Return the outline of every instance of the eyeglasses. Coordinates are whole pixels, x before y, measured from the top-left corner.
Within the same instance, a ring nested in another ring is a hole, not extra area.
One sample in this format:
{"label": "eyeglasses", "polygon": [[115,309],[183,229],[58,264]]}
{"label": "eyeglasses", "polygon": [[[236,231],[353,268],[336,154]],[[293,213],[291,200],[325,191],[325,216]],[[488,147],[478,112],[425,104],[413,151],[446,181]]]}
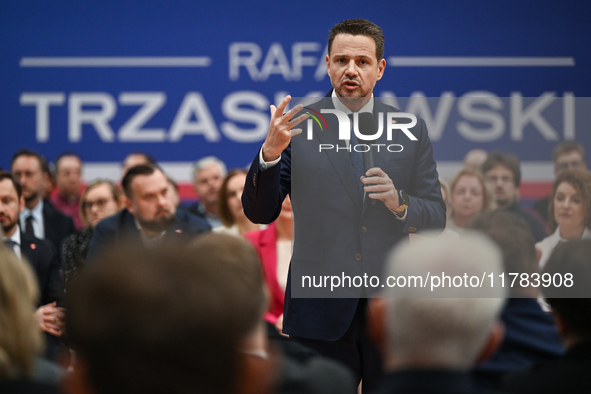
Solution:
{"label": "eyeglasses", "polygon": [[100,211],[100,209],[104,209],[107,204],[111,201],[113,201],[113,199],[100,199],[94,202],[90,201],[85,201],[83,205],[84,209],[90,211],[96,204],[96,206]]}

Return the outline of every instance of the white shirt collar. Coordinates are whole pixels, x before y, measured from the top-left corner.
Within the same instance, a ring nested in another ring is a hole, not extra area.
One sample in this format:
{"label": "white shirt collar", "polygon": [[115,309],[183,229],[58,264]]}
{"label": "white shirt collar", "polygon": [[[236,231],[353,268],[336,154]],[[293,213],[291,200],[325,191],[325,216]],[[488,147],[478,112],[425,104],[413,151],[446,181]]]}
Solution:
{"label": "white shirt collar", "polygon": [[[331,95],[333,104],[336,109],[341,111],[347,114],[347,115],[352,114],[352,111],[342,103],[336,94],[334,88]],[[371,97],[367,104],[358,111],[359,113],[364,112],[373,113],[374,101],[374,97],[372,92]]]}
{"label": "white shirt collar", "polygon": [[[559,242],[565,242],[569,241],[565,239],[560,236],[560,229],[558,226],[557,228],[553,235],[551,236],[556,240],[557,244]],[[589,228],[585,227],[581,239],[586,239],[591,238],[591,231]]]}
{"label": "white shirt collar", "polygon": [[166,230],[159,234],[151,238],[148,237],[145,233],[140,224],[134,216],[134,222],[136,226],[136,227],[140,233],[140,236],[145,246],[153,246],[157,245],[160,241],[166,234]]}
{"label": "white shirt collar", "polygon": [[28,208],[26,206],[21,214],[21,217],[26,219],[29,215],[32,215],[35,221],[39,223],[42,221],[43,207],[44,204],[43,199],[40,199],[37,205],[31,210]]}

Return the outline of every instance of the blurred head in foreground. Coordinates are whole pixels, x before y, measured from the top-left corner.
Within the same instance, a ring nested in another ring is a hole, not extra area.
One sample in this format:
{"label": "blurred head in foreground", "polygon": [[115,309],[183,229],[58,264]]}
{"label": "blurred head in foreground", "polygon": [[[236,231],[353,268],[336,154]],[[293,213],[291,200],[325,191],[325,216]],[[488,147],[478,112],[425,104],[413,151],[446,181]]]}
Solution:
{"label": "blurred head in foreground", "polygon": [[[373,332],[383,350],[385,371],[407,369],[441,369],[467,371],[479,360],[485,358],[495,350],[503,337],[503,327],[497,320],[504,302],[505,290],[499,287],[491,289],[479,288],[453,287],[437,292],[430,292],[431,280],[423,290],[415,286],[402,286],[400,280],[397,287],[386,287],[382,299],[372,300],[375,319]],[[467,232],[456,238],[423,238],[419,241],[397,247],[387,258],[387,274],[396,278],[418,276],[427,277],[427,273],[441,276],[443,271],[450,278],[467,276],[470,280],[475,275],[480,280],[484,272],[491,273],[496,277],[503,272],[500,250],[487,238],[478,234]]]}
{"label": "blurred head in foreground", "polygon": [[[254,371],[247,371],[238,349],[247,333],[253,330],[265,305],[245,282],[239,271],[225,269],[224,264],[216,264],[225,256],[235,255],[237,260],[244,257],[244,251],[235,245],[227,244],[222,248],[228,252],[220,255],[219,248],[207,248],[198,245],[190,251],[184,246],[176,245],[150,249],[131,249],[111,251],[100,258],[101,262],[88,268],[68,292],[66,303],[68,310],[66,325],[71,344],[77,355],[76,371],[68,386],[71,393],[228,393],[243,392],[241,381],[244,374],[262,380]],[[261,281],[253,287],[263,293]]]}

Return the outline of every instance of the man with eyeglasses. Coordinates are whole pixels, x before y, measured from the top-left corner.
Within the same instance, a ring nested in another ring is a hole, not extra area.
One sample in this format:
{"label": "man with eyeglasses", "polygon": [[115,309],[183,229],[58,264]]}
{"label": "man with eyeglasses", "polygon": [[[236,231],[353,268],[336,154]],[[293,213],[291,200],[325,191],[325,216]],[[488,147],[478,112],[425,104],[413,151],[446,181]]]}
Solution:
{"label": "man with eyeglasses", "polygon": [[[557,177],[564,171],[568,169],[584,169],[588,168],[584,159],[585,155],[585,151],[582,145],[574,141],[566,141],[557,145],[552,152],[552,156],[554,164],[554,169],[555,177]],[[546,196],[548,197],[538,200],[532,207],[548,222],[548,207],[550,199],[550,196]]]}
{"label": "man with eyeglasses", "polygon": [[519,187],[521,179],[520,162],[516,156],[511,154],[504,154],[500,152],[491,152],[482,166],[482,170],[487,184],[493,194],[494,199],[499,210],[506,210],[519,216],[527,222],[534,236],[535,241],[538,242],[545,238],[546,234],[544,227],[540,219],[535,215],[523,209],[519,204]]}

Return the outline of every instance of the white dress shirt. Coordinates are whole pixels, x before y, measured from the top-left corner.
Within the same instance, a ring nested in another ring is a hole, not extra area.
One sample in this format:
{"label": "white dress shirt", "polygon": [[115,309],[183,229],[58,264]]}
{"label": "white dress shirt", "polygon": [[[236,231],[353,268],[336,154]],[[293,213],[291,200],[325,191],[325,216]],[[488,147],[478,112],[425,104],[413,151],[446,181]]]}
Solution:
{"label": "white dress shirt", "polygon": [[42,199],[40,199],[39,204],[31,210],[26,207],[24,208],[23,212],[21,212],[19,217],[20,221],[20,225],[22,229],[26,229],[26,220],[31,214],[33,217],[33,221],[32,223],[35,237],[41,239],[45,239],[44,223],[43,212],[43,207],[44,203]]}

